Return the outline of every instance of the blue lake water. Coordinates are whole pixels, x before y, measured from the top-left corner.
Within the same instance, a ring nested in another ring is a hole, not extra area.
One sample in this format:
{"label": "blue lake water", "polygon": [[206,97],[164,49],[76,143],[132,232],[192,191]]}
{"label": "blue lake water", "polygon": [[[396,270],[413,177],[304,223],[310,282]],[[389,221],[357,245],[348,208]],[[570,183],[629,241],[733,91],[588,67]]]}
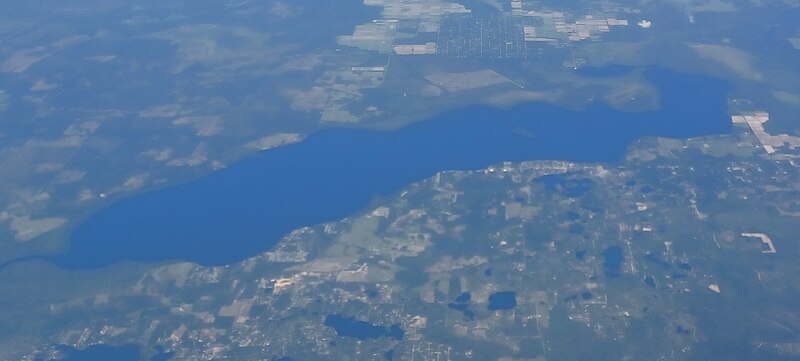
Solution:
{"label": "blue lake water", "polygon": [[607,277],[612,278],[618,277],[621,273],[621,268],[624,257],[622,248],[618,246],[612,246],[605,249],[602,253],[603,260],[604,272]]}
{"label": "blue lake water", "polygon": [[461,294],[455,298],[455,302],[447,303],[447,307],[461,312],[465,317],[469,319],[473,319],[475,315],[474,311],[470,310],[470,306],[471,294],[468,292],[466,292]]}
{"label": "blue lake water", "polygon": [[466,303],[470,301],[471,299],[471,294],[468,292],[464,292],[455,298],[455,302],[458,303]]}
{"label": "blue lake water", "polygon": [[393,325],[386,327],[372,324],[365,321],[357,320],[353,317],[349,317],[334,314],[327,316],[323,324],[333,328],[339,336],[356,338],[361,340],[378,338],[383,337],[390,337],[396,340],[403,340],[404,332],[399,325]]}
{"label": "blue lake water", "polygon": [[492,311],[495,310],[505,310],[514,308],[517,304],[516,297],[516,293],[512,291],[502,291],[490,295],[488,298],[488,303],[487,308]]}
{"label": "blue lake water", "polygon": [[726,84],[710,78],[649,69],[645,76],[661,90],[662,110],[638,113],[621,112],[604,105],[594,105],[578,112],[544,104],[527,104],[504,110],[481,106],[475,106],[453,112],[391,132],[347,129],[333,129],[315,133],[302,142],[261,153],[193,182],[174,186],[119,201],[95,214],[73,230],[68,251],[51,259],[56,263],[67,268],[93,268],[125,259],[143,261],[186,260],[208,265],[229,264],[268,250],[287,233],[300,227],[339,219],[350,215],[368,205],[375,195],[396,193],[404,186],[433,175],[438,171],[457,169],[478,169],[503,161],[554,159],[578,161],[614,161],[619,159],[633,140],[642,136],[687,137],[730,132],[731,126],[726,111]]}

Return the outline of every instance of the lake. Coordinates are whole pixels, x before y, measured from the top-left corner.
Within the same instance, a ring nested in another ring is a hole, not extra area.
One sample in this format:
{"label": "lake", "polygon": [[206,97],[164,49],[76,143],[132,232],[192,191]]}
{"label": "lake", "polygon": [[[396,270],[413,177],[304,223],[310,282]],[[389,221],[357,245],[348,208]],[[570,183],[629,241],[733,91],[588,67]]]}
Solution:
{"label": "lake", "polygon": [[614,278],[618,277],[621,273],[621,269],[624,258],[623,251],[621,247],[617,246],[612,246],[607,248],[602,252],[604,272],[606,276],[610,278]]}
{"label": "lake", "polygon": [[501,291],[489,295],[487,309],[491,311],[500,310],[506,310],[511,309],[517,306],[516,295],[515,291]]}
{"label": "lake", "polygon": [[475,106],[455,111],[390,132],[348,129],[332,129],[314,133],[304,141],[257,154],[229,167],[189,183],[172,186],[119,201],[100,211],[75,228],[71,236],[69,250],[51,260],[66,268],[94,268],[122,260],[149,261],[182,260],[208,265],[230,264],[269,250],[286,234],[297,228],[341,219],[366,207],[375,196],[392,194],[410,183],[432,176],[438,171],[479,169],[504,161],[554,159],[587,162],[611,162],[621,158],[632,141],[645,135],[681,138],[730,132],[731,126],[726,110],[726,83],[706,77],[674,73],[658,69],[648,69],[645,76],[660,89],[662,110],[628,114],[600,104],[576,111],[538,103],[526,104],[507,109]]}
{"label": "lake", "polygon": [[402,340],[405,333],[401,327],[397,324],[386,327],[372,324],[368,322],[354,319],[355,317],[348,317],[336,314],[327,315],[323,325],[333,328],[338,336],[356,338],[360,340],[371,339],[383,337],[389,337],[396,340]]}

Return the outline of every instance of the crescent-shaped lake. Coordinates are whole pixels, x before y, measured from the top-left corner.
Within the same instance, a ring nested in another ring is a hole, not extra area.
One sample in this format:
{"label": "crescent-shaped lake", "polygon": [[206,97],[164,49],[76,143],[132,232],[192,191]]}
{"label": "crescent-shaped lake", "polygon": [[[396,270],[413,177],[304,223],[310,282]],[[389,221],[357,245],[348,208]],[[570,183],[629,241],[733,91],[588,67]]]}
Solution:
{"label": "crescent-shaped lake", "polygon": [[336,220],[350,215],[368,205],[375,195],[396,193],[404,186],[433,175],[438,171],[478,169],[504,161],[554,159],[586,162],[619,160],[635,138],[650,136],[683,138],[729,132],[731,128],[726,105],[727,84],[711,78],[676,73],[659,69],[647,69],[645,77],[660,89],[660,111],[626,113],[600,104],[576,111],[539,103],[524,104],[508,109],[474,106],[452,112],[390,132],[348,129],[334,129],[316,132],[301,142],[257,154],[229,167],[189,183],[172,186],[119,201],[101,210],[76,227],[71,237],[68,251],[51,259],[56,263],[67,268],[92,268],[123,260],[148,261],[183,260],[208,265],[230,264],[270,249],[286,234],[300,227]]}

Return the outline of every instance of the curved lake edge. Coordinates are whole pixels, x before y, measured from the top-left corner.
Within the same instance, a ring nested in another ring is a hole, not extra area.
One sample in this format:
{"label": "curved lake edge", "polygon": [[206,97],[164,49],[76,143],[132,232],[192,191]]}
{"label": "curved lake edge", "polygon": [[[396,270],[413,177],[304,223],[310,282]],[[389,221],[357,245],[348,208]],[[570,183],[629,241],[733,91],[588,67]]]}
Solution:
{"label": "curved lake edge", "polygon": [[[624,113],[598,103],[577,111],[542,103],[527,103],[503,110],[484,105],[475,105],[391,131],[333,128],[313,133],[300,142],[258,153],[231,166],[187,183],[170,186],[119,201],[103,209],[75,227],[67,253],[48,258],[62,267],[79,269],[100,267],[120,260],[147,261],[183,260],[208,265],[230,264],[268,250],[286,234],[297,228],[341,219],[367,206],[374,195],[394,193],[407,185],[446,170],[474,170],[504,161],[552,159],[586,162],[612,162],[620,159],[634,140],[650,136],[684,138],[730,132],[725,96],[730,86],[717,79],[650,68],[645,71],[646,77],[661,91],[662,109],[650,112]],[[299,185],[318,189],[309,196]],[[263,227],[264,219],[278,219],[271,226]],[[520,126],[528,132],[527,136],[518,135]],[[331,193],[347,196],[330,198]],[[346,173],[361,173],[357,178]],[[267,183],[272,191],[262,189]]]}

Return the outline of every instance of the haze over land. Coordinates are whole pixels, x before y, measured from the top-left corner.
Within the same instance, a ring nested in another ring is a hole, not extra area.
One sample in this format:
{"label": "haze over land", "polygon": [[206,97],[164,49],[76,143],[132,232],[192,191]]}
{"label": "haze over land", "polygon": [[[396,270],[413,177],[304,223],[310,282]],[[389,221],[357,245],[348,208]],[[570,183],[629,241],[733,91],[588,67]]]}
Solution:
{"label": "haze over land", "polygon": [[0,14],[0,275],[1,293],[0,359],[54,359],[94,345],[134,345],[113,358],[234,359],[501,359],[505,360],[634,359],[698,360],[719,359],[788,360],[800,357],[800,323],[795,312],[800,284],[795,235],[800,229],[800,188],[797,157],[800,144],[800,5],[797,1],[689,0],[652,2],[495,0],[171,1],[11,1]]}

